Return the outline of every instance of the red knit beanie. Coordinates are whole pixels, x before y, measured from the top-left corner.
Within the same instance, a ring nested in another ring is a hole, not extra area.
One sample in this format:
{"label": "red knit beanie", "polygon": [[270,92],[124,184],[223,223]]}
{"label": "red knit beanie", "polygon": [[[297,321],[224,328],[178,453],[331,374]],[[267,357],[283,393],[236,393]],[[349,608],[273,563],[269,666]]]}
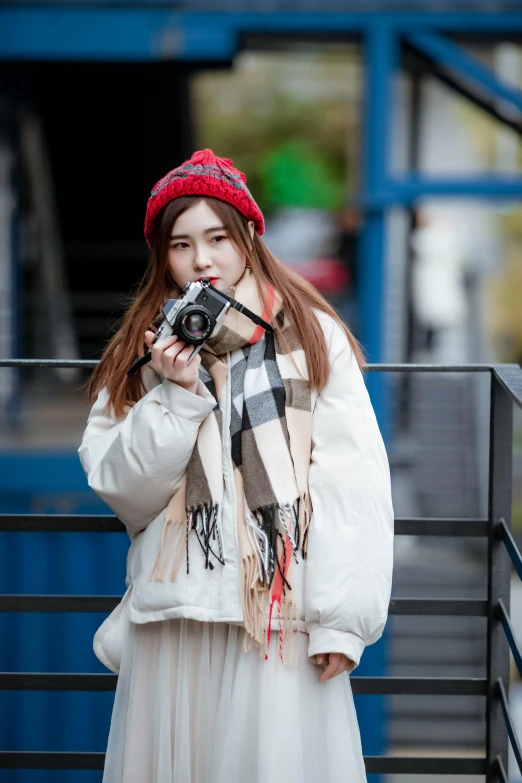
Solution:
{"label": "red knit beanie", "polygon": [[153,243],[156,219],[165,205],[179,196],[188,195],[207,196],[217,198],[234,206],[246,219],[254,222],[257,233],[261,235],[264,231],[264,219],[262,213],[247,187],[245,174],[233,167],[233,160],[217,157],[210,149],[194,152],[190,159],[168,173],[153,188],[147,206],[144,231],[149,248]]}

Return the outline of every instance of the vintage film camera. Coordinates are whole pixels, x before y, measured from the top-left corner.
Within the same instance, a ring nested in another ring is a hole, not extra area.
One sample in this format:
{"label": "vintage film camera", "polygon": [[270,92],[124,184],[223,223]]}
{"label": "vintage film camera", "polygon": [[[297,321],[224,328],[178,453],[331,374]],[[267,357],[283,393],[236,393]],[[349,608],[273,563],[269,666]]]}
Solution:
{"label": "vintage film camera", "polygon": [[[153,340],[154,344],[175,334],[183,341],[195,347],[187,363],[199,352],[206,341],[210,338],[217,326],[221,324],[231,306],[245,315],[257,325],[261,326],[267,331],[273,332],[273,327],[235,300],[212,286],[208,277],[200,281],[186,284],[183,289],[183,296],[179,299],[169,299],[163,308],[164,319],[156,332]],[[136,358],[127,374],[132,375],[151,359],[151,351],[140,357]]]}

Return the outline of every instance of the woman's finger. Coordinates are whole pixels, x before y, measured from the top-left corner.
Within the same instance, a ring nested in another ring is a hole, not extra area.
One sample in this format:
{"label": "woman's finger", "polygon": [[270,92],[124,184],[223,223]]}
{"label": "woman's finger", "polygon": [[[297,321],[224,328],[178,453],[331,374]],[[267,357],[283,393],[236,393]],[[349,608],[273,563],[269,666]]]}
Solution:
{"label": "woman's finger", "polygon": [[154,344],[153,348],[160,352],[162,352],[172,345],[176,344],[179,340],[178,335],[171,335],[171,336],[163,339],[159,341]]}
{"label": "woman's finger", "polygon": [[178,340],[178,336],[172,336],[158,342],[151,346],[151,349],[153,360],[160,364],[162,363],[165,352],[166,351],[177,344]]}
{"label": "woman's finger", "polygon": [[161,359],[163,369],[172,368],[176,362],[177,364],[180,354],[184,352],[185,347],[185,343],[181,341],[177,341],[177,342],[169,346],[163,351]]}
{"label": "woman's finger", "polygon": [[154,343],[150,337],[152,333],[148,330],[145,334],[145,341],[150,348],[153,364],[161,361],[161,357],[165,349],[176,342],[177,342],[178,338],[175,334],[158,342]]}
{"label": "woman's finger", "polygon": [[182,363],[186,364],[186,363],[192,354],[194,349],[193,345],[189,344],[179,353],[177,357],[177,361],[181,364]]}
{"label": "woman's finger", "polygon": [[[174,345],[178,341],[178,337],[175,334],[154,344],[146,340],[150,348],[151,358],[151,366],[157,371],[163,374],[163,358],[165,350]],[[146,338],[148,336],[146,331]],[[150,330],[146,330],[150,333]]]}
{"label": "woman's finger", "polygon": [[320,676],[320,680],[324,682],[332,678],[337,670],[339,665],[338,653],[330,653],[329,658],[328,665]]}
{"label": "woman's finger", "polygon": [[339,666],[337,672],[333,676],[337,676],[347,671],[349,667],[349,662],[347,658],[344,654],[340,654]]}
{"label": "woman's finger", "polygon": [[325,681],[328,679],[332,679],[342,673],[348,670],[349,666],[349,661],[344,654],[336,653],[330,653],[329,658],[329,665],[323,674],[324,675],[328,672],[328,676],[323,676],[319,679]]}
{"label": "woman's finger", "polygon": [[150,330],[146,330],[145,335],[145,342],[149,348],[151,346],[154,335],[154,333]]}

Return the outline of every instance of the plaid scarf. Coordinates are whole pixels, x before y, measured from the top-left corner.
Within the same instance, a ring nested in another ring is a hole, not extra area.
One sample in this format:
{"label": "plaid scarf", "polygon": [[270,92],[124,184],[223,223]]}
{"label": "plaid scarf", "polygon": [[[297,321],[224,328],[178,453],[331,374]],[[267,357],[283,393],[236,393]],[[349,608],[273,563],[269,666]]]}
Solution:
{"label": "plaid scarf", "polygon": [[293,561],[306,556],[307,536],[311,513],[308,478],[311,449],[311,397],[304,352],[293,327],[282,315],[280,301],[273,289],[267,291],[267,308],[263,311],[253,274],[247,269],[234,291],[234,298],[269,322],[277,317],[282,328],[280,336],[257,327],[245,316],[231,308],[220,328],[204,346],[199,377],[219,403],[200,426],[196,444],[183,483],[168,505],[158,555],[149,579],[164,581],[168,567],[173,582],[184,559],[189,570],[189,538],[195,535],[204,553],[206,567],[226,566],[227,554],[224,550],[221,526],[224,483],[222,467],[223,411],[227,403],[221,396],[230,369],[230,443],[236,493],[238,536],[241,559],[242,598],[246,649],[254,642],[266,656],[270,640],[272,619],[279,620],[279,652],[282,660],[292,656],[293,622],[297,615],[297,608],[291,594]]}

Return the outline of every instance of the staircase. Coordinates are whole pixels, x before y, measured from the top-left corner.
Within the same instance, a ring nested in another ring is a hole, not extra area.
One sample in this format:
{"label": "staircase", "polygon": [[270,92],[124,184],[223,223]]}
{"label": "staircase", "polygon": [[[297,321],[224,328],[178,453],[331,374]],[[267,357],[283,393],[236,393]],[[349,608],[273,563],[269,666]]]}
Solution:
{"label": "staircase", "polygon": [[[485,379],[466,375],[413,373],[411,379],[411,429],[408,435],[413,456],[407,472],[410,487],[409,508],[397,504],[396,515],[453,518],[486,517],[484,486],[480,486],[481,467],[476,454],[484,448],[482,435],[477,429],[477,400],[482,400],[476,389]],[[477,617],[393,617],[390,622],[389,673],[396,676],[485,677],[486,642],[486,619]],[[486,544],[485,540],[417,537],[397,539],[393,593],[397,598],[431,597],[485,598]],[[485,702],[481,697],[415,696],[391,696],[389,700],[389,742],[392,747],[427,749],[438,746],[481,752],[485,741]],[[487,408],[483,418],[487,421]]]}

